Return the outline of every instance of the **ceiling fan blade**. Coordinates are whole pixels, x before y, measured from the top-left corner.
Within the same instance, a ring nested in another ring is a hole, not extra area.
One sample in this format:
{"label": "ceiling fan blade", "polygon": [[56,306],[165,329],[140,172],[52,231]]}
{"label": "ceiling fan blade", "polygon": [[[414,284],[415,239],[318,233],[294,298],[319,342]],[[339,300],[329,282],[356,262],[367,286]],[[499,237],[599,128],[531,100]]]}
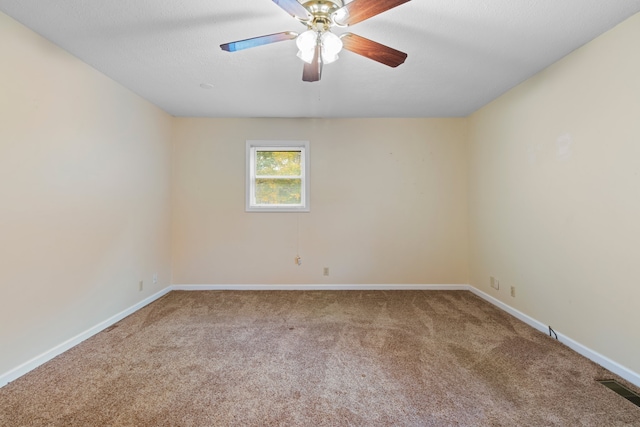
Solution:
{"label": "ceiling fan blade", "polygon": [[251,48],[267,44],[288,40],[294,39],[299,35],[294,32],[282,32],[280,33],[266,35],[248,39],[241,40],[223,44],[220,45],[221,49],[230,52]]}
{"label": "ceiling fan blade", "polygon": [[405,53],[376,42],[351,33],[346,33],[340,36],[343,43],[343,48],[360,55],[394,68],[404,63],[408,55]]}
{"label": "ceiling fan blade", "polygon": [[317,44],[315,49],[314,56],[311,63],[304,63],[303,76],[303,81],[308,82],[312,82],[319,81],[321,77],[322,70],[322,66],[321,45]]}
{"label": "ceiling fan blade", "polygon": [[352,25],[365,20],[386,11],[405,3],[411,0],[379,0],[375,1],[369,0],[353,0],[353,1],[342,7],[332,14],[336,19],[338,25]]}
{"label": "ceiling fan blade", "polygon": [[306,8],[296,0],[271,0],[292,16],[301,20],[306,21],[311,18],[310,14]]}

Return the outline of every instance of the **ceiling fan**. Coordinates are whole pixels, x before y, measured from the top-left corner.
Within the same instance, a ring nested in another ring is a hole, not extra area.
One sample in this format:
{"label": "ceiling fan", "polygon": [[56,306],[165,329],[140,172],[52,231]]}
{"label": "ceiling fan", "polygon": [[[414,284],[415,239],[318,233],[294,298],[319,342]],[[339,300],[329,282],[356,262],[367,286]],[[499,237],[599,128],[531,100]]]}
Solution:
{"label": "ceiling fan", "polygon": [[331,63],[338,59],[338,54],[342,48],[391,67],[396,67],[405,62],[407,54],[363,37],[350,33],[345,33],[339,36],[331,32],[332,27],[345,27],[355,24],[407,2],[411,0],[354,0],[345,4],[345,0],[309,0],[301,3],[296,0],[271,0],[306,26],[307,30],[300,34],[289,31],[240,40],[220,45],[221,49],[231,52],[287,40],[295,39],[299,50],[298,55],[304,62],[303,81],[309,82],[320,81],[323,65]]}

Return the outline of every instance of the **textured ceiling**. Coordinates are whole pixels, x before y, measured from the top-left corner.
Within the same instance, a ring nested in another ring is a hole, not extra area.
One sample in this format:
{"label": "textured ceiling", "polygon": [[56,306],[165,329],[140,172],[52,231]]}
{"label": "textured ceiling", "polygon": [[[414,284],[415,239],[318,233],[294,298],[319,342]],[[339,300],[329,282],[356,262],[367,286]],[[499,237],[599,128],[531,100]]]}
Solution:
{"label": "textured ceiling", "polygon": [[324,67],[321,82],[302,83],[302,62],[296,56],[297,49],[293,40],[231,53],[219,49],[221,43],[289,30],[301,32],[305,27],[270,0],[120,0],[98,1],[76,0],[0,0],[0,10],[68,51],[172,115],[198,117],[443,117],[466,116],[526,79],[639,11],[640,0],[414,0],[346,29],[337,29],[335,33],[352,32],[408,53],[407,61],[397,68],[390,68],[347,51],[341,53],[338,61]]}

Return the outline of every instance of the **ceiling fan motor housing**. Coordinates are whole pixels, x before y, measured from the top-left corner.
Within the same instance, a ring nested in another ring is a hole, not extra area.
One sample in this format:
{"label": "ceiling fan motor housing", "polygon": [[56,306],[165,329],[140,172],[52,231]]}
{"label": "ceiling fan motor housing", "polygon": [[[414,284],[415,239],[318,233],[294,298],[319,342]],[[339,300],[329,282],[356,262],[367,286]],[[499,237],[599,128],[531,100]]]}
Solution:
{"label": "ceiling fan motor housing", "polygon": [[332,14],[339,9],[343,7],[344,3],[342,0],[311,0],[302,4],[311,14],[313,18],[306,22],[309,28],[320,32],[327,31],[332,26],[336,24],[332,18]]}

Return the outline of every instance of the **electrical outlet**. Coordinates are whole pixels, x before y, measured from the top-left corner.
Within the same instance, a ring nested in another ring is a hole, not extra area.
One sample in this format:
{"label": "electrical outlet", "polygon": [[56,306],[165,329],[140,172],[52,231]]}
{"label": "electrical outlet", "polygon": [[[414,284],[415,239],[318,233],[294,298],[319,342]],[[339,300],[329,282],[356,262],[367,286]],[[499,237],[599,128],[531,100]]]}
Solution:
{"label": "electrical outlet", "polygon": [[295,263],[299,266],[303,265],[302,264],[302,260],[300,256],[297,256],[295,259]]}
{"label": "electrical outlet", "polygon": [[516,291],[515,286],[511,286],[510,289],[510,293],[511,297],[515,297],[516,295]]}
{"label": "electrical outlet", "polygon": [[139,283],[139,291],[143,291],[143,288],[144,284],[142,280],[140,280]]}
{"label": "electrical outlet", "polygon": [[158,282],[158,273],[154,273],[152,278],[153,284],[157,284]]}
{"label": "electrical outlet", "polygon": [[499,280],[492,276],[490,276],[490,283],[491,287],[497,290],[499,290]]}
{"label": "electrical outlet", "polygon": [[329,267],[324,267],[323,270],[323,275],[325,276],[329,276]]}

